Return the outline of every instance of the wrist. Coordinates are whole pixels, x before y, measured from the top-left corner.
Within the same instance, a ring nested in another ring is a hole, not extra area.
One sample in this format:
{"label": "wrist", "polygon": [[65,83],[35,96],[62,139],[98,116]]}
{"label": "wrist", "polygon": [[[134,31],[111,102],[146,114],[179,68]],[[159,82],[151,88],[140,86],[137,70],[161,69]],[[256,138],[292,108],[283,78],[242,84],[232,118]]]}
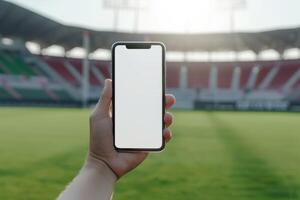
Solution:
{"label": "wrist", "polygon": [[83,169],[86,170],[90,170],[94,171],[98,174],[100,175],[108,181],[112,183],[114,183],[116,182],[118,178],[114,172],[107,163],[102,160],[98,159],[94,157],[89,154],[87,157],[86,162]]}

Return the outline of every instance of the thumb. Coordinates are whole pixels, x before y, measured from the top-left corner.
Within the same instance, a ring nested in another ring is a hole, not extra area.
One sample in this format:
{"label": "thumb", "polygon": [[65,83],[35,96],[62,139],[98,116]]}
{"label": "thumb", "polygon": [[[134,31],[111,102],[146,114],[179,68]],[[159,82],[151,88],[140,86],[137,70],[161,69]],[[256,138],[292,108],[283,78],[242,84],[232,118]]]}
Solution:
{"label": "thumb", "polygon": [[96,106],[96,112],[103,115],[104,116],[109,116],[110,107],[112,95],[112,83],[111,79],[106,79],[105,82],[104,88],[103,88],[101,96]]}

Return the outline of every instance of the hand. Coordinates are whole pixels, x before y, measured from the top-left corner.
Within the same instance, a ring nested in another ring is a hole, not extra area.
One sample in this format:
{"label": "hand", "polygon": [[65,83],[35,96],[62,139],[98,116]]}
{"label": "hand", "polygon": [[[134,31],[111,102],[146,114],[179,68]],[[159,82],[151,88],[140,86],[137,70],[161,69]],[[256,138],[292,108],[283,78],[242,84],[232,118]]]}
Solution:
{"label": "hand", "polygon": [[[87,161],[87,164],[91,165],[98,164],[103,165],[103,161],[107,165],[118,178],[122,176],[136,167],[147,157],[148,153],[144,152],[132,152],[128,153],[122,152],[118,152],[114,149],[113,144],[112,122],[111,113],[112,84],[110,79],[107,79],[100,99],[90,117],[90,144],[89,153]],[[166,127],[163,132],[163,137],[167,143],[171,138],[171,132],[169,128],[168,128],[172,123],[173,116],[170,113],[166,112],[164,120],[166,125]],[[165,108],[167,109],[171,107],[175,102],[175,97],[172,95],[166,95],[166,103]]]}

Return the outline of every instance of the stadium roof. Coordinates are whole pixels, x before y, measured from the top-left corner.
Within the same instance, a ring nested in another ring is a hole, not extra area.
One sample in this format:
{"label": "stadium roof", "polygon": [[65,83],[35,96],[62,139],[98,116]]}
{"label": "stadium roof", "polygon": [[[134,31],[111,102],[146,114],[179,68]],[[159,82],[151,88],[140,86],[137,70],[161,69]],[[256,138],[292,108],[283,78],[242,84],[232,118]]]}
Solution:
{"label": "stadium roof", "polygon": [[91,40],[91,50],[93,51],[100,48],[105,49],[110,49],[111,45],[116,41],[161,41],[165,43],[169,51],[211,51],[215,52],[220,51],[236,51],[251,50],[258,53],[263,50],[270,49],[274,49],[280,53],[287,49],[300,47],[300,28],[246,33],[247,32],[227,33],[197,34],[168,34],[146,33],[131,33],[107,31],[99,31],[87,29],[79,27],[70,26],[62,24],[36,13],[12,3],[4,1],[0,1],[0,34],[4,37],[17,37],[27,41],[35,42],[40,44],[42,48],[54,45],[59,45],[68,50],[73,48],[82,46],[82,36],[83,32],[89,32]]}

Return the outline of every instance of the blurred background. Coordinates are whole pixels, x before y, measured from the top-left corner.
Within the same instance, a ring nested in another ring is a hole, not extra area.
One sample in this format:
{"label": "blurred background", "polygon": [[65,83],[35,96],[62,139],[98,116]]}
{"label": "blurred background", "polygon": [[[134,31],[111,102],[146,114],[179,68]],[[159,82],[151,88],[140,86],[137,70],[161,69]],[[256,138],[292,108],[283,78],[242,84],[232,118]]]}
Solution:
{"label": "blurred background", "polygon": [[81,167],[86,154],[88,141],[88,117],[91,109],[98,99],[105,79],[111,77],[110,47],[115,41],[161,41],[167,46],[166,91],[175,95],[178,100],[172,111],[176,117],[172,130],[174,137],[163,153],[153,155],[140,167],[120,180],[116,187],[114,199],[260,199],[300,199],[300,117],[298,113],[300,109],[300,1],[296,0],[108,0],[73,1],[69,0],[10,0],[0,0],[0,199],[54,199]]}

